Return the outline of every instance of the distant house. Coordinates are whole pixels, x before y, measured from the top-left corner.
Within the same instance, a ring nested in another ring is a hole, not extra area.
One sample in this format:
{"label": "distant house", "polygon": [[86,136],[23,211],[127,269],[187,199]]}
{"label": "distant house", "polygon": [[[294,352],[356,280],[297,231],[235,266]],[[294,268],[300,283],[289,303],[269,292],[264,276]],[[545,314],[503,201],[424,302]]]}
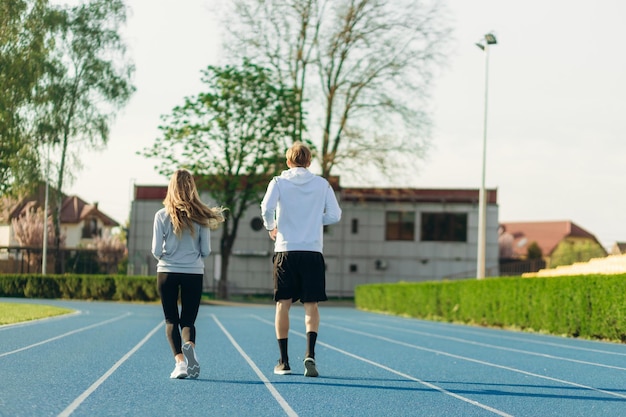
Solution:
{"label": "distant house", "polygon": [[[120,226],[118,222],[99,210],[98,203],[89,204],[77,196],[71,196],[63,195],[62,204],[60,215],[61,232],[65,237],[65,248],[74,248],[85,247],[93,241],[94,237],[109,234],[113,228]],[[41,184],[35,192],[28,196],[14,201],[4,200],[0,202],[0,247],[10,247],[19,246],[13,232],[12,220],[21,216],[27,210],[45,209],[45,184]],[[55,206],[52,196],[52,188],[49,188],[49,210],[53,210]]]}
{"label": "distant house", "polygon": [[499,241],[501,254],[505,254],[509,257],[520,259],[527,259],[530,246],[538,247],[547,266],[552,267],[571,264],[575,262],[584,262],[592,258],[607,256],[607,253],[595,236],[581,227],[570,221],[539,221],[537,222],[508,222],[500,223],[500,234]]}
{"label": "distant house", "polygon": [[611,249],[611,254],[613,255],[617,255],[626,254],[626,242],[615,242]]}

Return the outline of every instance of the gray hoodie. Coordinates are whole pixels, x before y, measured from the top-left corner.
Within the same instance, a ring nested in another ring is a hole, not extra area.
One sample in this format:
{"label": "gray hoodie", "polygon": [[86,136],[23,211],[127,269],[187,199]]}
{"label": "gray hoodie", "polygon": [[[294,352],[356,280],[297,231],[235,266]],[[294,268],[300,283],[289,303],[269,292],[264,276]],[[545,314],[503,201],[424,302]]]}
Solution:
{"label": "gray hoodie", "polygon": [[180,239],[174,234],[171,219],[164,207],[155,214],[153,226],[152,251],[153,256],[158,260],[157,268],[157,272],[168,272],[179,273],[200,274],[204,274],[204,260],[210,253],[210,228],[195,224],[195,233],[193,238],[189,230],[184,230]]}
{"label": "gray hoodie", "polygon": [[340,220],[342,212],[339,206],[332,188],[325,179],[312,173],[307,169],[302,167],[295,167],[284,171],[270,182],[261,204],[261,213],[265,228],[270,231],[277,227],[277,234],[274,248],[275,252],[298,251],[310,251],[323,253],[323,226],[336,223]]}

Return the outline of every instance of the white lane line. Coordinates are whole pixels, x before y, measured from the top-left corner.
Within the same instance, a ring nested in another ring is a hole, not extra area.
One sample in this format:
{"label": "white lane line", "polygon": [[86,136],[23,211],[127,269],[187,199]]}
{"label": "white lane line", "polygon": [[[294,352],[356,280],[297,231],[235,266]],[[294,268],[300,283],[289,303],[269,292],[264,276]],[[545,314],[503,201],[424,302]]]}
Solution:
{"label": "white lane line", "polygon": [[[463,396],[456,394],[436,385],[430,383],[388,367],[384,365],[346,351],[323,342],[318,341],[317,344],[338,352],[353,358],[397,375],[409,380],[416,382],[439,392],[488,411],[493,413],[502,417],[513,417],[513,416],[500,410],[493,408],[481,403]],[[253,316],[254,318],[268,324],[272,325],[275,324],[258,316]],[[290,332],[302,337],[306,338],[306,335],[290,329]]]}
{"label": "white lane line", "polygon": [[245,352],[214,314],[210,315],[229,340],[231,343],[254,371],[262,382],[263,382],[272,395],[280,405],[288,416],[293,417],[297,417],[298,415],[290,406],[286,400],[285,400],[257,366]]}
{"label": "white lane line", "polygon": [[530,372],[515,368],[484,361],[458,355],[438,350],[423,347],[372,334],[351,329],[336,325],[326,324],[326,326],[353,333],[385,341],[391,343],[411,348],[454,358],[510,371],[547,380],[581,388],[621,398],[626,398],[626,395],[613,392],[560,379]]}
{"label": "white lane line", "polygon": [[393,326],[382,325],[370,323],[361,323],[366,325],[376,327],[388,329],[398,332],[414,334],[458,342],[461,343],[484,347],[493,349],[525,354],[533,356],[537,356],[545,358],[570,362],[587,365],[608,368],[617,370],[626,371],[626,368],[617,366],[604,364],[596,362],[592,362],[558,356],[544,353],[534,352],[526,350],[512,348],[463,339],[455,337],[436,334],[414,330],[393,327]]}
{"label": "white lane line", "polygon": [[20,352],[28,349],[48,343],[80,332],[104,325],[121,319],[132,314],[128,312],[124,314],[101,322],[100,322],[78,329],[44,340],[31,345],[26,346],[15,350],[3,353],[0,353],[0,357],[6,356]]}
{"label": "white lane line", "polygon": [[[505,340],[517,341],[521,341],[527,344],[534,344],[550,346],[565,349],[584,351],[609,355],[626,356],[626,352],[618,352],[601,349],[583,347],[581,346],[574,346],[564,343],[550,342],[539,340],[531,340],[530,339],[504,335],[496,332],[500,331],[504,332],[508,330],[492,329],[484,329],[484,331],[475,331],[461,327],[461,325],[455,325],[448,323],[438,323],[442,325],[448,325],[443,329],[457,333],[464,333],[476,336],[494,338]],[[429,323],[425,323],[420,319],[410,319],[408,318],[404,320],[410,320],[413,324],[430,329],[434,328],[441,329],[441,327]],[[578,341],[593,344],[612,343],[614,342],[604,342],[597,340],[577,339]],[[543,336],[557,338],[559,336],[552,336],[529,332],[528,334],[536,337]],[[362,321],[352,320],[334,316],[333,318],[340,320],[363,323]],[[618,343],[614,343],[616,347],[623,346]]]}
{"label": "white lane line", "polygon": [[118,361],[104,374],[85,391],[78,397],[64,410],[57,417],[68,417],[107,379],[129,358],[144,344],[150,339],[159,328],[163,326],[164,322],[161,322],[154,328],[136,345]]}

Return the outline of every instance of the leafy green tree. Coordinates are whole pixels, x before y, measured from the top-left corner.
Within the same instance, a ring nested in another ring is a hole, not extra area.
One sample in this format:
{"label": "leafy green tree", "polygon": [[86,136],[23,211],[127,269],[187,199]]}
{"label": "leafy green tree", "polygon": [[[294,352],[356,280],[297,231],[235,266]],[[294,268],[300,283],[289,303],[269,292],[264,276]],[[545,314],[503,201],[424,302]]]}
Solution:
{"label": "leafy green tree", "polygon": [[597,242],[592,241],[588,239],[574,239],[570,238],[562,241],[552,253],[550,257],[550,267],[555,267],[563,265],[570,265],[579,262],[586,262],[593,258],[605,257],[607,254],[603,247]]}
{"label": "leafy green tree", "polygon": [[[94,0],[71,7],[56,9],[60,29],[55,40],[55,49],[41,92],[40,126],[48,135],[60,139],[56,154],[58,159],[57,176],[55,187],[58,192],[56,196],[57,209],[54,213],[55,235],[60,235],[60,212],[64,180],[69,177],[71,168],[80,168],[80,152],[86,148],[98,148],[106,145],[109,137],[109,127],[117,110],[127,103],[135,89],[131,82],[135,67],[126,56],[126,47],[119,30],[126,20],[126,6],[122,0]],[[61,272],[60,256],[57,256],[56,273]],[[59,248],[58,241],[54,248]]]}
{"label": "leafy green tree", "polygon": [[40,159],[38,151],[39,142],[41,138],[34,129],[33,110],[36,88],[46,70],[46,63],[51,46],[51,33],[53,26],[50,11],[47,7],[47,0],[13,0],[0,2],[0,197],[16,196],[30,191],[29,186],[34,187],[40,178]]}
{"label": "leafy green tree", "polygon": [[[228,0],[222,2],[225,22],[229,35],[224,37],[224,45],[232,57],[247,56],[254,62],[274,69],[282,83],[296,91],[296,123],[293,130],[294,138],[310,137],[317,148],[317,158],[324,178],[340,168],[343,173],[366,177],[374,170],[387,175],[401,174],[424,153],[428,145],[430,120],[427,103],[429,87],[436,69],[443,63],[450,34],[442,1],[404,0],[296,0],[275,1],[253,0]],[[316,119],[306,124],[317,127],[315,131],[306,131],[304,124],[305,116]]]}
{"label": "leafy green tree", "polygon": [[244,61],[242,65],[221,67],[209,66],[203,73],[202,81],[206,87],[206,91],[185,99],[184,104],[175,107],[170,115],[163,117],[164,124],[160,128],[162,134],[151,148],[145,148],[143,156],[162,160],[155,168],[159,173],[168,176],[177,168],[187,168],[196,176],[199,188],[208,191],[218,204],[228,208],[226,221],[223,226],[220,242],[221,270],[218,291],[219,298],[228,298],[227,271],[240,220],[250,206],[258,205],[269,180],[284,168],[284,157],[294,120],[293,107],[294,94],[292,90],[279,87],[272,73],[261,67]]}
{"label": "leafy green tree", "polygon": [[529,245],[527,249],[527,259],[532,260],[542,259],[543,257],[542,251],[540,246],[539,246],[537,242],[533,241]]}

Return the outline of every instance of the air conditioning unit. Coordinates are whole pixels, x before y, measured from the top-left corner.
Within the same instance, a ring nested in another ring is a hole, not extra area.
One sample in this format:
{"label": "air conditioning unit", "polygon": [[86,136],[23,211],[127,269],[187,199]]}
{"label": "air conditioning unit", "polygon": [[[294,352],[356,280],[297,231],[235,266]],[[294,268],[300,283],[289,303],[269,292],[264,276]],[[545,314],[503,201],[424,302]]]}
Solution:
{"label": "air conditioning unit", "polygon": [[375,263],[375,268],[378,270],[386,270],[388,266],[388,265],[387,261],[383,260],[376,260]]}

